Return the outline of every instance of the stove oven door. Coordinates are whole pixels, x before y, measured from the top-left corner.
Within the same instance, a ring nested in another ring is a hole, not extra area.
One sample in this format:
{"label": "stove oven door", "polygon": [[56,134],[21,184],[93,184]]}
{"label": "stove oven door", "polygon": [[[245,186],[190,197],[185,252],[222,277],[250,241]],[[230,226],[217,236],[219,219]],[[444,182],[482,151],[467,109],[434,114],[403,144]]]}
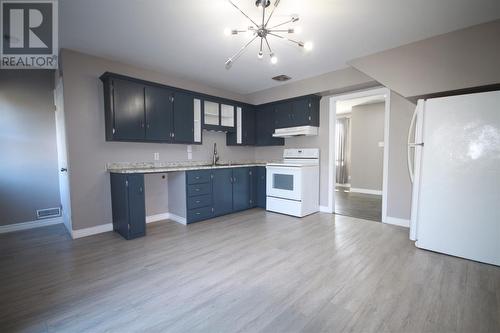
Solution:
{"label": "stove oven door", "polygon": [[302,200],[301,195],[301,183],[302,173],[300,167],[284,166],[266,166],[267,183],[266,186],[267,196],[285,199],[300,201]]}

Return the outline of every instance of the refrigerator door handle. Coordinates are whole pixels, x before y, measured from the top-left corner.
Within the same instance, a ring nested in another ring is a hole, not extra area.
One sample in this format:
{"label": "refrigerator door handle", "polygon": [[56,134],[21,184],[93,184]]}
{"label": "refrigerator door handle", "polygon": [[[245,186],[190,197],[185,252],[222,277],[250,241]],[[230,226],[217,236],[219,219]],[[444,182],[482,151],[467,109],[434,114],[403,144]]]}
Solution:
{"label": "refrigerator door handle", "polygon": [[415,127],[416,123],[416,119],[419,111],[420,105],[418,104],[413,114],[410,124],[408,132],[407,143],[407,165],[411,183],[414,183],[414,163],[411,162],[411,149],[413,149],[420,146],[424,146],[424,143],[421,143],[411,142],[412,140],[411,135],[414,130],[416,131]]}
{"label": "refrigerator door handle", "polygon": [[[412,192],[410,222],[410,240],[417,241],[417,223],[419,192],[420,162],[422,151],[422,148],[425,144],[421,142],[419,143],[411,142],[411,134],[414,129],[415,141],[422,140],[423,120],[425,105],[425,100],[419,100],[412,119],[408,135],[408,168],[412,185]],[[414,152],[414,160],[411,164],[411,148]]]}

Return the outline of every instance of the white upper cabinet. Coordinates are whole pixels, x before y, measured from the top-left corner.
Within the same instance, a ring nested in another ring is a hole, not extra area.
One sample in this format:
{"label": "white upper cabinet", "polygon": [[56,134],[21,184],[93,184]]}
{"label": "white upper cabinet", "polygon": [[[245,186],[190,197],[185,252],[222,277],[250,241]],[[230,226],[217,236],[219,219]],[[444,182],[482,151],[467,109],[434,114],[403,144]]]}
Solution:
{"label": "white upper cabinet", "polygon": [[202,139],[201,138],[202,119],[201,118],[201,100],[199,99],[194,99],[194,142],[197,143],[201,143]]}
{"label": "white upper cabinet", "polygon": [[232,127],[234,127],[234,121],[235,123],[234,114],[234,107],[233,105],[221,104],[221,126]]}
{"label": "white upper cabinet", "polygon": [[203,103],[203,121],[204,119],[203,127],[210,130],[223,131],[232,131],[235,127],[236,120],[235,119],[235,106],[233,105],[214,102],[215,101],[205,100]]}
{"label": "white upper cabinet", "polygon": [[204,101],[204,124],[209,125],[215,125],[215,126],[219,125],[219,104],[214,102],[208,101]]}

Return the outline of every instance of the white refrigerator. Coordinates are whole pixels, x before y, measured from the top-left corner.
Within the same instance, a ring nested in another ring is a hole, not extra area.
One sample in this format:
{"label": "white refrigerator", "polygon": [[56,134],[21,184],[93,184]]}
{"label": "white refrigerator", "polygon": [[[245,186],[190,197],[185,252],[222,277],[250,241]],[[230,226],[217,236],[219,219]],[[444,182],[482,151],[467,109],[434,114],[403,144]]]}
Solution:
{"label": "white refrigerator", "polygon": [[408,165],[413,184],[413,191],[410,230],[410,238],[416,241],[416,247],[495,265],[500,265],[500,91],[489,92],[432,99],[419,100],[408,136]]}

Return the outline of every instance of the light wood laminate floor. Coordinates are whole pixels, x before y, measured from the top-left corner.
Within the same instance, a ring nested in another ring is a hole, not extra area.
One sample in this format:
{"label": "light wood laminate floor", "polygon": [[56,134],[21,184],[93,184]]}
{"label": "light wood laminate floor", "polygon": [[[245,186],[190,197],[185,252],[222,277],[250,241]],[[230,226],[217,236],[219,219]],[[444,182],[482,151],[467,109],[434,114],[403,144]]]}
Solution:
{"label": "light wood laminate floor", "polygon": [[500,268],[417,249],[408,239],[408,229],[322,213],[300,219],[258,210],[251,210],[186,226],[167,221],[149,224],[147,237],[129,241],[112,232],[71,241],[61,225],[8,234],[0,235],[0,332],[64,332],[260,332],[500,332]]}
{"label": "light wood laminate floor", "polygon": [[376,195],[351,192],[348,188],[340,187],[336,187],[335,192],[335,213],[338,214],[372,221],[381,222],[382,218],[382,195]]}

